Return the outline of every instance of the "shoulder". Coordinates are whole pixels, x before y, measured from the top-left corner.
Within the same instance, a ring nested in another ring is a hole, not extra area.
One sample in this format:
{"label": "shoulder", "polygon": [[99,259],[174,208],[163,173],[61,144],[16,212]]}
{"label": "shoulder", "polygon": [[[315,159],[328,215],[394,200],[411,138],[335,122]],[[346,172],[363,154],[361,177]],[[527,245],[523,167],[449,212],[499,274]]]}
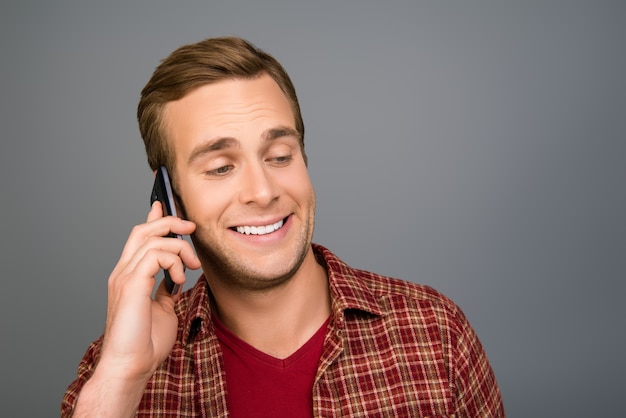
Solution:
{"label": "shoulder", "polygon": [[324,262],[328,273],[331,292],[336,308],[365,311],[378,316],[395,316],[424,321],[435,320],[454,328],[463,327],[466,319],[462,311],[457,304],[444,294],[430,286],[355,268],[349,266],[326,248],[315,244],[314,248],[319,259]]}
{"label": "shoulder", "polygon": [[373,297],[382,300],[389,298],[397,298],[411,300],[419,303],[423,303],[441,306],[442,308],[457,311],[458,307],[450,298],[434,288],[430,286],[413,282],[403,279],[391,277],[363,270],[352,268],[353,275],[371,291]]}
{"label": "shoulder", "polygon": [[429,286],[353,268],[353,276],[359,284],[367,289],[372,301],[375,301],[380,316],[386,318],[386,322],[400,325],[425,327],[434,326],[445,334],[460,336],[466,332],[469,324],[463,312],[455,302],[439,291]]}

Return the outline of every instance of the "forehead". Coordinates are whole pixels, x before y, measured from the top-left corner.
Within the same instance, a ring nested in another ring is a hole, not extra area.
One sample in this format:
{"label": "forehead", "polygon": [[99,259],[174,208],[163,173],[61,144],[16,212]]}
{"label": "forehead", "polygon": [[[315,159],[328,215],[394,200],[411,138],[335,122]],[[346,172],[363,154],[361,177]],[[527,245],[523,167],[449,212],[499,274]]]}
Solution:
{"label": "forehead", "polygon": [[179,135],[191,134],[193,131],[220,130],[231,128],[241,128],[262,121],[269,124],[273,120],[291,126],[295,125],[295,119],[288,99],[274,80],[269,75],[265,75],[252,79],[228,79],[196,88],[178,100],[167,103],[164,109],[164,119],[169,132],[176,140]]}

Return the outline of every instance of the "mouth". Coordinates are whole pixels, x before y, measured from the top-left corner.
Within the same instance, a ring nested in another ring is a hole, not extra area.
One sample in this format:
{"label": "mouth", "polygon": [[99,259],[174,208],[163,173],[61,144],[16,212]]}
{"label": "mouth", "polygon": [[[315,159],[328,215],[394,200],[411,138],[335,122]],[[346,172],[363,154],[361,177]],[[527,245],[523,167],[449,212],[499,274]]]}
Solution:
{"label": "mouth", "polygon": [[288,218],[284,218],[274,223],[266,225],[249,226],[245,225],[230,228],[230,229],[244,235],[266,235],[274,232],[282,228]]}

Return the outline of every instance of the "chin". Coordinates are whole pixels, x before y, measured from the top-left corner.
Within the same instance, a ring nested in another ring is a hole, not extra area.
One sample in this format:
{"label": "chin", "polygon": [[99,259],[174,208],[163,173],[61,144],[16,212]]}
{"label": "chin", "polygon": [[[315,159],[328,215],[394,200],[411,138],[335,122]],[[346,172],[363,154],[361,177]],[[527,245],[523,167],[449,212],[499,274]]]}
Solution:
{"label": "chin", "polygon": [[[310,245],[304,249],[291,254],[279,254],[275,253],[263,255],[258,254],[249,256],[231,251],[204,251],[202,243],[196,244],[198,254],[202,261],[203,269],[206,275],[228,287],[242,290],[253,291],[271,290],[286,283],[297,273],[305,259]],[[294,245],[294,249],[300,247]]]}

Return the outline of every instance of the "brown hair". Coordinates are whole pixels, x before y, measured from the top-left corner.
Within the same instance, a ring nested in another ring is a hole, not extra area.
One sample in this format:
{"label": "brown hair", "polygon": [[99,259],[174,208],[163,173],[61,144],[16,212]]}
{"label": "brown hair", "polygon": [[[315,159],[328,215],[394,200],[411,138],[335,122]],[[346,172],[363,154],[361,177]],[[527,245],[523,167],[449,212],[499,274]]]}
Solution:
{"label": "brown hair", "polygon": [[306,155],[304,151],[304,126],[295,89],[286,71],[275,58],[245,40],[235,37],[208,38],[195,44],[183,45],[171,53],[155,70],[151,78],[142,90],[137,112],[140,133],[144,141],[149,166],[155,171],[159,165],[164,165],[172,172],[175,158],[172,145],[167,141],[163,113],[164,107],[168,102],[179,100],[192,90],[205,85],[228,79],[252,79],[268,73],[281,89],[290,103],[295,119],[295,127],[300,135],[302,152],[306,163]]}

